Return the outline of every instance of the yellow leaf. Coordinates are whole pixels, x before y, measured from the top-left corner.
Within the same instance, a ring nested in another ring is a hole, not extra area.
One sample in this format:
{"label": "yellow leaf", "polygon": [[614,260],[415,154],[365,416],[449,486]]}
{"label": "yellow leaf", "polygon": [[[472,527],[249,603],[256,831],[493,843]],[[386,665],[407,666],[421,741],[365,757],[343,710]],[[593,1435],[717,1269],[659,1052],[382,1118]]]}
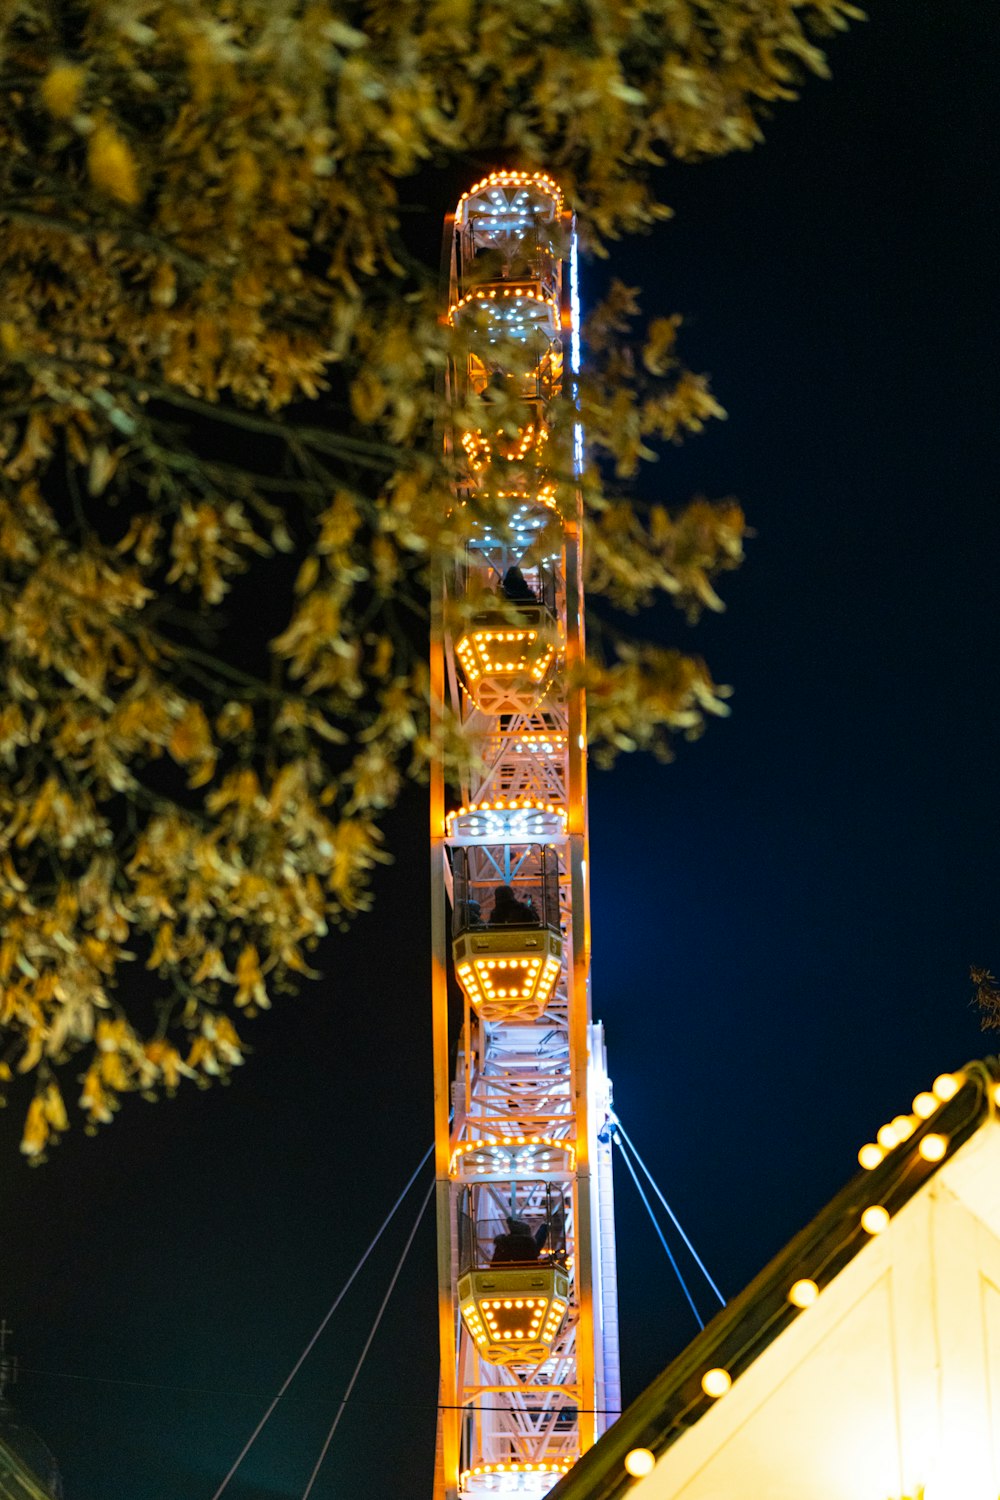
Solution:
{"label": "yellow leaf", "polygon": [[164,261],[158,266],[150,286],[150,299],[157,307],[168,308],[175,303],[177,290],[176,279],[176,274],[169,262]]}
{"label": "yellow leaf", "polygon": [[296,594],[302,595],[308,593],[313,587],[318,579],[320,566],[318,557],[314,554],[309,554],[302,563],[295,585]]}
{"label": "yellow leaf", "polygon": [[112,1118],[112,1100],[102,1085],[99,1072],[99,1066],[95,1065],[88,1070],[83,1079],[83,1086],[79,1102],[81,1107],[87,1110],[91,1121],[109,1123]]}
{"label": "yellow leaf", "polygon": [[136,162],[126,141],[111,124],[103,123],[95,128],[88,141],[87,164],[92,183],[98,191],[128,205],[138,204],[142,199]]}
{"label": "yellow leaf", "polygon": [[233,983],[234,977],[226,966],[223,954],[218,948],[209,946],[206,950],[198,967],[193,976],[193,984],[199,985],[210,979],[221,978]]}
{"label": "yellow leaf", "polygon": [[85,71],[81,66],[59,61],[53,66],[43,81],[40,90],[42,101],[48,112],[57,119],[69,119],[76,111],[85,80]]}
{"label": "yellow leaf", "polygon": [[255,945],[250,944],[243,949],[237,959],[235,967],[236,982],[238,986],[235,1003],[238,1007],[257,1006],[263,1009],[269,1008],[270,1003],[264,983],[257,949]]}
{"label": "yellow leaf", "polygon": [[36,1095],[29,1106],[20,1147],[22,1153],[30,1157],[39,1155],[43,1150],[48,1140],[50,1129],[45,1113],[44,1098],[40,1095]]}
{"label": "yellow leaf", "polygon": [[116,471],[120,456],[120,452],[111,453],[104,444],[98,443],[91,451],[88,479],[88,491],[93,496],[98,496],[104,491]]}
{"label": "yellow leaf", "polygon": [[169,1092],[174,1090],[178,1087],[181,1076],[195,1077],[193,1070],[182,1061],[176,1047],[166,1041],[160,1040],[149,1043],[145,1048],[145,1055],[152,1064],[160,1070],[164,1082]]}
{"label": "yellow leaf", "polygon": [[643,361],[646,368],[651,374],[659,376],[664,374],[673,361],[673,354],[680,317],[675,316],[654,319],[649,328],[647,342],[643,350]]}
{"label": "yellow leaf", "polygon": [[164,922],[158,928],[152,951],[146,963],[146,968],[153,971],[163,965],[176,962],[177,955],[174,943],[174,923]]}
{"label": "yellow leaf", "polygon": [[64,1131],[68,1129],[69,1124],[64,1102],[60,1091],[56,1082],[51,1082],[46,1088],[42,1096],[44,1115],[49,1124],[58,1131]]}
{"label": "yellow leaf", "polygon": [[215,758],[209,723],[203,710],[199,704],[192,701],[187,704],[181,717],[175,724],[168,746],[169,753],[174,760],[183,765]]}
{"label": "yellow leaf", "polygon": [[350,398],[352,410],[359,421],[367,425],[375,422],[385,409],[388,399],[388,391],[376,374],[369,369],[362,369],[361,373],[352,383],[350,389]]}
{"label": "yellow leaf", "polygon": [[237,152],[232,161],[230,169],[230,181],[234,196],[237,201],[245,202],[256,196],[262,181],[261,171],[255,156],[248,150],[244,149]]}
{"label": "yellow leaf", "polygon": [[34,1026],[29,1034],[25,1051],[17,1063],[17,1072],[23,1075],[36,1067],[41,1058],[43,1050],[43,1034],[40,1028]]}

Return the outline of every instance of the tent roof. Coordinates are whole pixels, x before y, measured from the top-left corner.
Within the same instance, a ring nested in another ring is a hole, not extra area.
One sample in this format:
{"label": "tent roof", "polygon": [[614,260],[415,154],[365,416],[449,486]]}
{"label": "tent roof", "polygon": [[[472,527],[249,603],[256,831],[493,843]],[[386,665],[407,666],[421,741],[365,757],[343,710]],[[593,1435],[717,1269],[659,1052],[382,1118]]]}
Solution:
{"label": "tent roof", "polygon": [[[876,1168],[860,1172],[677,1357],[550,1492],[547,1500],[616,1500],[635,1483],[624,1468],[625,1457],[634,1447],[648,1448],[658,1457],[716,1403],[702,1391],[702,1377],[708,1369],[723,1368],[735,1381],[801,1313],[788,1300],[788,1287],[801,1278],[810,1278],[822,1289],[831,1282],[871,1238],[860,1223],[865,1208],[881,1204],[894,1216],[989,1118],[995,1118],[1000,1100],[1000,1060],[994,1057],[970,1063],[953,1077],[961,1082],[956,1092],[926,1120],[909,1117],[912,1133],[888,1152]],[[931,1134],[945,1136],[948,1147],[941,1161],[927,1161],[920,1153],[922,1139]]]}
{"label": "tent roof", "polygon": [[54,1500],[57,1490],[49,1487],[41,1476],[46,1470],[53,1472],[54,1462],[46,1447],[32,1430],[11,1424],[0,1430],[0,1500]]}

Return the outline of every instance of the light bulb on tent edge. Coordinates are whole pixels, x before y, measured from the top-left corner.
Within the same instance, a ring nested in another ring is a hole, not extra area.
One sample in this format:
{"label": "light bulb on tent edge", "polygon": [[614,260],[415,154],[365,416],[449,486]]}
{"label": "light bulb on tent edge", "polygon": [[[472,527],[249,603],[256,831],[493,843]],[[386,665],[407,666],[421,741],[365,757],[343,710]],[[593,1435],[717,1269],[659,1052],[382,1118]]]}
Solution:
{"label": "light bulb on tent edge", "polygon": [[928,1162],[936,1162],[942,1160],[947,1151],[948,1141],[944,1135],[932,1133],[923,1137],[919,1143],[918,1150],[921,1157]]}
{"label": "light bulb on tent edge", "polygon": [[890,1221],[890,1216],[887,1210],[881,1205],[871,1205],[862,1212],[860,1223],[863,1229],[869,1234],[874,1236],[882,1232],[888,1225]]}
{"label": "light bulb on tent edge", "polygon": [[714,1399],[718,1399],[725,1395],[731,1388],[731,1377],[727,1371],[718,1367],[706,1371],[702,1378],[701,1383],[704,1393]]}
{"label": "light bulb on tent edge", "polygon": [[655,1458],[650,1449],[641,1447],[630,1450],[624,1461],[624,1465],[628,1473],[634,1477],[641,1478],[650,1474],[655,1466]]}

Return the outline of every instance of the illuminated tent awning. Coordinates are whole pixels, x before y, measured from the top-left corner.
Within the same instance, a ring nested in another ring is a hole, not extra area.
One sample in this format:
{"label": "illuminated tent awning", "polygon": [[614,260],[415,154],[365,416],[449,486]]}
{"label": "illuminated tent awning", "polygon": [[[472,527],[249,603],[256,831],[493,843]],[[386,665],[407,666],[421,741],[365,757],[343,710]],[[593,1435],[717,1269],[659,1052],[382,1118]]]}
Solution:
{"label": "illuminated tent awning", "polygon": [[554,1500],[719,1500],[998,1500],[1000,1474],[1000,1063],[991,1059],[941,1077],[880,1131],[877,1151],[862,1147],[862,1162],[870,1163],[681,1354],[549,1494]]}

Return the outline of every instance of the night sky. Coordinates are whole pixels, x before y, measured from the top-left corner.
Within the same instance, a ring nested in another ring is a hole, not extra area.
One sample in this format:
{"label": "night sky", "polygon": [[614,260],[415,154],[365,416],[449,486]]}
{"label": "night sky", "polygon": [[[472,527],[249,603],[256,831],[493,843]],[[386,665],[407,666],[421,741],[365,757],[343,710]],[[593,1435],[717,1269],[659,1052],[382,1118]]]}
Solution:
{"label": "night sky", "polygon": [[[663,188],[676,219],[614,253],[613,271],[644,288],[647,312],[684,314],[683,351],[694,368],[708,370],[730,420],[663,458],[642,483],[649,498],[739,494],[756,532],[745,568],[722,583],[728,611],[691,630],[667,607],[648,618],[649,633],[705,654],[717,680],[734,685],[733,713],[666,768],[635,758],[591,779],[595,1015],[605,1020],[620,1117],[726,1294],[737,1292],[854,1171],[856,1149],[940,1072],[994,1047],[969,1005],[968,965],[1000,965],[996,870],[1000,821],[996,325],[996,79],[1000,74],[1000,30],[991,0],[872,0],[872,19],[832,45],[833,82],[814,81],[766,127],[767,145],[750,155],[667,172]],[[24,1368],[19,1406],[61,1458],[68,1500],[208,1500],[432,1138],[426,806],[419,789],[389,822],[396,863],[379,874],[376,910],[326,951],[324,982],[253,1024],[254,1054],[230,1086],[153,1107],[135,1100],[94,1140],[76,1130],[39,1171],[21,1164],[15,1110],[0,1121],[0,1310],[13,1325]],[[313,1497],[429,1497],[437,1394],[433,1226],[426,1220]],[[227,1494],[233,1500],[298,1500],[417,1208],[416,1196],[389,1233]],[[623,1169],[618,1202],[624,1392],[631,1399],[685,1344],[696,1327]]]}

